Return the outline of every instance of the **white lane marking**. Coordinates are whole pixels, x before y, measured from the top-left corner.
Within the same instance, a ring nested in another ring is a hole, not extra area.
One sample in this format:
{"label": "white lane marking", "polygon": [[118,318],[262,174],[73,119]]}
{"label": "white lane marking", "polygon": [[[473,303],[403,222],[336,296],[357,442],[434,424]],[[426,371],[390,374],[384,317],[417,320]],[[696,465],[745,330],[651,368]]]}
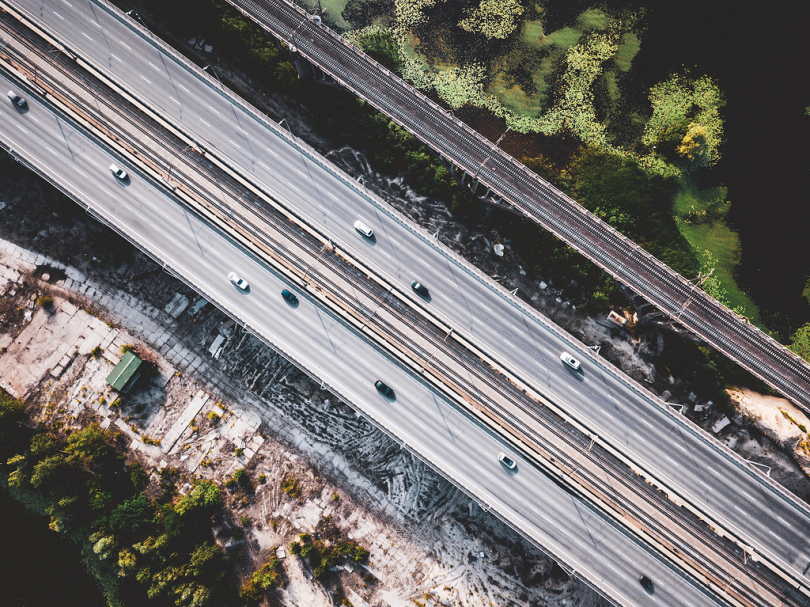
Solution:
{"label": "white lane marking", "polygon": [[[298,335],[299,337],[303,337],[303,336],[300,332],[288,325],[287,328],[291,331]],[[355,377],[357,377],[356,374]],[[360,379],[359,377],[358,379]]]}
{"label": "white lane marking", "polygon": [[110,196],[115,199],[117,199],[111,192],[102,186],[98,186],[99,188],[100,189]]}
{"label": "white lane marking", "polygon": [[60,15],[60,14],[55,11],[52,12],[59,18],[63,20],[64,20],[64,17]]}
{"label": "white lane marking", "polygon": [[181,84],[178,83],[177,85],[181,88],[187,92],[191,92],[186,87]]}
{"label": "white lane marking", "polygon": [[292,184],[288,182],[288,185],[297,191],[300,192],[299,188],[298,188]]}
{"label": "white lane marking", "polygon": [[484,324],[481,320],[476,317],[474,317],[474,320],[483,326]]}
{"label": "white lane marking", "polygon": [[452,300],[443,294],[444,293],[439,292],[439,296],[443,298],[447,301],[452,303]]}
{"label": "white lane marking", "polygon": [[308,178],[308,176],[300,170],[296,169],[297,172],[305,178]]}
{"label": "white lane marking", "polygon": [[675,442],[675,446],[680,449],[684,452],[688,454],[689,452],[685,447],[676,443]]}
{"label": "white lane marking", "polygon": [[522,335],[525,335],[525,333],[520,329],[513,324],[510,323],[513,328],[519,333]]}
{"label": "white lane marking", "polygon": [[510,342],[504,338],[503,337],[503,341],[509,345],[513,348],[515,348],[515,346]]}
{"label": "white lane marking", "polygon": [[182,106],[181,102],[180,102],[173,97],[171,96],[168,97],[175,103]]}
{"label": "white lane marking", "polygon": [[78,173],[82,175],[87,178],[89,178],[87,174],[86,174],[80,170],[74,167],[74,170]]}
{"label": "white lane marking", "polygon": [[612,419],[615,419],[615,417],[611,414],[605,410],[601,411],[606,415]]}
{"label": "white lane marking", "polygon": [[430,268],[431,266],[432,268],[431,264],[420,258],[417,258],[418,261],[425,266]]}
{"label": "white lane marking", "polygon": [[751,495],[746,492],[741,490],[741,493],[746,496],[749,500],[754,501],[754,499]]}
{"label": "white lane marking", "polygon": [[149,61],[149,65],[153,67],[154,69],[158,71],[162,71],[160,67],[157,66],[150,62]]}
{"label": "white lane marking", "polygon": [[782,518],[778,516],[777,515],[777,519],[787,526],[790,527],[792,526],[786,521]]}
{"label": "white lane marking", "polygon": [[131,47],[121,40],[119,40],[120,44],[121,44],[126,47],[126,48],[131,50]]}
{"label": "white lane marking", "polygon": [[62,0],[64,3],[70,6],[74,6],[67,0]]}
{"label": "white lane marking", "polygon": [[401,243],[400,243],[394,239],[393,238],[389,238],[392,242],[398,246],[401,246]]}
{"label": "white lane marking", "polygon": [[699,480],[699,483],[703,485],[705,487],[710,491],[711,491],[711,487],[707,484],[701,480]]}
{"label": "white lane marking", "polygon": [[334,199],[338,201],[340,200],[335,196],[335,195],[330,192],[327,192],[329,196],[330,196]]}
{"label": "white lane marking", "polygon": [[102,27],[98,22],[90,20],[90,23],[100,28]]}
{"label": "white lane marking", "polygon": [[55,155],[59,155],[56,152],[49,147],[47,146],[45,146],[48,151]]}
{"label": "white lane marking", "polygon": [[493,310],[484,304],[482,303],[479,305],[490,312],[493,312],[491,311]]}
{"label": "white lane marking", "polygon": [[767,531],[776,538],[780,540],[781,542],[781,540],[780,536],[777,535],[773,532],[769,530]]}
{"label": "white lane marking", "polygon": [[241,146],[240,146],[230,139],[227,139],[230,143],[240,149],[241,149]]}
{"label": "white lane marking", "polygon": [[86,160],[90,162],[92,164],[97,167],[101,166],[91,158],[87,157],[86,156]]}
{"label": "white lane marking", "polygon": [[740,512],[744,514],[746,514],[745,511],[744,511],[736,505],[734,505],[734,508],[738,510]]}
{"label": "white lane marking", "polygon": [[119,62],[123,63],[123,61],[115,55],[111,53],[110,52],[110,56]]}
{"label": "white lane marking", "polygon": [[388,254],[385,252],[381,250],[380,253],[387,257],[387,258],[392,259],[392,257]]}
{"label": "white lane marking", "polygon": [[88,39],[94,42],[94,41],[91,37],[86,34],[87,33],[82,32],[83,37],[84,36]]}
{"label": "white lane marking", "polygon": [[209,104],[208,107],[217,114],[219,115],[221,113],[218,111]]}
{"label": "white lane marking", "polygon": [[139,75],[140,77],[141,78],[151,85],[152,84],[150,80],[149,80],[142,75]]}
{"label": "white lane marking", "polygon": [[645,442],[647,441],[635,432],[632,432],[633,435],[637,438],[643,442]]}
{"label": "white lane marking", "polygon": [[199,120],[206,125],[206,126],[211,127],[211,125],[201,118]]}
{"label": "white lane marking", "polygon": [[718,476],[720,476],[718,472],[711,467],[710,466],[706,466],[708,470],[709,470],[713,473]]}
{"label": "white lane marking", "polygon": [[665,455],[666,460],[667,459],[675,465],[678,466],[680,465],[674,460],[668,456]]}
{"label": "white lane marking", "polygon": [[130,211],[143,221],[146,221],[146,219],[141,213],[134,211]]}
{"label": "white lane marking", "polygon": [[278,154],[276,152],[269,148],[266,148],[266,150],[270,152],[277,157],[278,157]]}
{"label": "white lane marking", "polygon": [[651,428],[655,428],[651,423],[646,420],[642,418],[639,418],[641,421]]}
{"label": "white lane marking", "polygon": [[15,124],[15,127],[22,131],[23,133],[28,134],[28,131],[24,129],[24,128],[20,126]]}
{"label": "white lane marking", "polygon": [[269,170],[270,170],[270,168],[266,166],[263,162],[257,160],[256,162],[266,169]]}

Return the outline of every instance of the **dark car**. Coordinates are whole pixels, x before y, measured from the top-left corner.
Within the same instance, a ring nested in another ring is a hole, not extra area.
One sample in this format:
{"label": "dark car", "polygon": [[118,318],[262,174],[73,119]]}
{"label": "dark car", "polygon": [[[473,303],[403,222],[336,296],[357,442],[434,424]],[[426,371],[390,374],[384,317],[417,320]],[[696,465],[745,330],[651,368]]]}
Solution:
{"label": "dark car", "polygon": [[423,297],[428,297],[429,293],[428,289],[423,285],[417,281],[413,281],[411,286],[414,291]]}
{"label": "dark car", "polygon": [[291,304],[295,304],[299,301],[298,300],[297,296],[285,288],[281,293],[282,297],[286,300]]}
{"label": "dark car", "polygon": [[19,95],[13,91],[8,91],[7,96],[14,105],[21,108],[26,105],[26,101]]}
{"label": "dark car", "polygon": [[647,575],[642,575],[639,579],[640,583],[647,593],[651,595],[654,593],[654,585],[651,579]]}
{"label": "dark car", "polygon": [[377,380],[375,383],[375,388],[383,395],[388,398],[394,398],[394,391],[387,385],[381,381]]}

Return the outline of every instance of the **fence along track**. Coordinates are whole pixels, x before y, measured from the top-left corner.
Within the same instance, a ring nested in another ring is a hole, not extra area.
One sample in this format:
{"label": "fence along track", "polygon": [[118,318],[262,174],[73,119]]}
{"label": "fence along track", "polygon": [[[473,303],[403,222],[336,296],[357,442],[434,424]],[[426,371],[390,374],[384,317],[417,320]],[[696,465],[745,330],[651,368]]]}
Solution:
{"label": "fence along track", "polygon": [[[500,378],[480,360],[463,352],[455,342],[448,343],[443,339],[447,336],[440,333],[422,318],[402,306],[392,306],[389,292],[381,292],[378,283],[363,280],[356,268],[351,268],[335,255],[327,255],[322,258],[334,271],[339,273],[355,287],[359,285],[368,299],[376,304],[371,315],[367,314],[370,307],[357,309],[358,301],[347,298],[335,282],[313,268],[315,258],[308,265],[285,246],[275,242],[274,253],[285,260],[294,270],[307,272],[329,291],[343,296],[342,303],[345,307],[354,308],[355,317],[368,316],[367,322],[375,325],[380,332],[387,335],[389,340],[396,340],[401,333],[393,325],[382,320],[379,311],[387,311],[393,319],[407,320],[429,338],[429,345],[444,352],[450,359],[450,363],[456,365],[461,361],[466,371],[479,379],[488,392],[469,384],[456,387],[467,401],[480,407],[480,401],[503,417],[516,423],[517,419],[499,404],[501,396],[507,396],[510,404],[518,406],[523,413],[551,413],[534,403],[514,386]],[[616,495],[616,488],[610,483],[599,480],[600,473],[595,451],[587,450],[587,440],[581,436],[575,438],[572,429],[565,427],[560,419],[548,429],[555,431],[552,437],[569,447],[568,452],[548,450],[549,457],[563,463],[584,478],[583,465],[590,466],[590,485],[609,503],[617,501],[610,495]],[[120,100],[102,87],[88,82],[86,78],[75,78],[74,70],[67,69],[76,84],[114,110],[146,139],[157,139],[176,156],[183,156],[179,141],[167,135],[146,120],[142,115],[130,116],[131,112],[121,111]],[[239,190],[223,173],[221,181],[213,175],[214,171],[201,171],[197,169],[194,176],[199,178],[201,172],[210,187],[226,188],[237,201],[237,207],[244,207],[243,201],[249,204],[252,211],[259,211],[258,215],[267,221],[281,222],[285,229],[282,235],[292,240],[312,257],[316,251],[320,254],[324,250],[282,217],[274,216],[259,201],[249,196],[241,201],[236,196]],[[614,473],[618,473],[623,486],[641,498],[648,508],[659,509],[662,502],[670,510],[674,510],[674,506],[666,500],[661,499],[623,465],[616,462],[605,452],[600,454],[602,460],[607,462]],[[414,346],[409,349],[413,355],[424,362],[425,369],[429,366],[435,369],[449,382],[459,374],[433,356],[425,358],[426,350]],[[635,519],[639,520],[646,519],[647,527],[652,522],[664,543],[679,552],[683,543],[670,533],[668,538],[666,525],[649,521],[649,514],[636,509]],[[217,203],[217,199],[194,184],[194,180],[181,168],[169,163],[174,172],[175,180],[180,176],[204,201]],[[710,566],[705,573],[721,588],[729,574],[710,562]],[[115,140],[125,142],[130,137],[113,126],[106,127]],[[80,109],[83,105],[82,99],[62,93],[74,105]],[[721,550],[722,546],[714,549],[717,556],[726,561],[732,557]],[[768,604],[775,596],[770,597],[766,603],[751,602],[751,595],[741,597],[746,604]],[[149,160],[160,166],[166,167],[166,162],[152,154]],[[240,218],[233,217],[249,227],[251,232],[263,232]],[[58,86],[43,75],[40,79],[53,87]],[[591,454],[584,463],[577,459],[584,453]],[[690,549],[694,559],[702,556],[698,550]],[[648,490],[647,495],[639,495],[639,486]],[[531,437],[534,431],[524,425],[526,434]],[[232,209],[220,201],[220,207],[224,206],[231,215]],[[768,580],[759,575],[759,581],[767,584]],[[744,587],[736,591],[745,596],[746,592]],[[551,416],[544,415],[547,425]],[[503,395],[504,385],[509,389]],[[630,512],[627,506],[621,511]],[[29,38],[29,46],[35,42]],[[21,57],[17,57],[17,61],[22,63]],[[693,529],[699,528],[692,522]],[[73,67],[68,64],[63,69]]]}

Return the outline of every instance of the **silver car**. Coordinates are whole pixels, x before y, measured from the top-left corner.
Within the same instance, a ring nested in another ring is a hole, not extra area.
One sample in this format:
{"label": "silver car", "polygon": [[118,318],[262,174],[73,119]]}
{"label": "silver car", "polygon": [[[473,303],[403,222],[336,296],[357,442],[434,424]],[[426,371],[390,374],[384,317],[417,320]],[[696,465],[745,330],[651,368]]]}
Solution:
{"label": "silver car", "polygon": [[579,370],[581,366],[580,362],[567,352],[563,352],[560,356],[561,361],[567,365],[574,370]]}
{"label": "silver car", "polygon": [[362,235],[367,238],[373,238],[373,233],[372,229],[363,222],[361,220],[357,220],[354,224],[354,228]]}
{"label": "silver car", "polygon": [[245,290],[249,287],[249,283],[244,279],[235,273],[231,271],[228,276],[229,279],[234,285],[243,290]]}

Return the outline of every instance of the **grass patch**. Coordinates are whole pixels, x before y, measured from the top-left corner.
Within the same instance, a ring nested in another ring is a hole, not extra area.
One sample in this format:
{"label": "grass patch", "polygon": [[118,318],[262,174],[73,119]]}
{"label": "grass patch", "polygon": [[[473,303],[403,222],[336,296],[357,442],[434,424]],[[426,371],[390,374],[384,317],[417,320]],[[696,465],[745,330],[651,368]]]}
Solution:
{"label": "grass patch", "polygon": [[767,332],[760,316],[759,309],[751,299],[736,283],[734,273],[740,261],[740,243],[738,234],[729,228],[725,221],[725,217],[729,209],[729,204],[726,200],[726,188],[714,190],[699,190],[690,179],[682,181],[682,186],[673,196],[674,211],[678,228],[689,243],[702,265],[706,262],[706,250],[715,260],[713,276],[717,278],[721,288],[725,290],[730,308],[744,307],[744,313],[752,323]]}
{"label": "grass patch", "polygon": [[578,21],[584,30],[599,30],[604,29],[608,26],[609,19],[608,15],[596,8],[590,8],[585,11],[579,16]]}
{"label": "grass patch", "polygon": [[342,13],[349,0],[321,0],[321,5],[325,14],[328,15],[338,28],[345,30],[353,29],[351,24],[350,24],[342,18]]}
{"label": "grass patch", "polygon": [[578,43],[582,33],[579,29],[567,27],[553,32],[544,38],[544,44],[557,46],[563,49],[567,49],[574,46]]}
{"label": "grass patch", "polygon": [[809,302],[810,300],[810,278],[809,278],[802,293],[803,297],[805,297]]}
{"label": "grass patch", "polygon": [[631,67],[632,61],[641,48],[641,43],[638,37],[635,33],[630,32],[623,34],[619,45],[615,61],[617,68],[622,71],[628,71]]}
{"label": "grass patch", "polygon": [[543,43],[545,37],[543,27],[543,22],[539,20],[527,21],[524,26],[523,34],[525,42],[530,45],[535,46]]}

